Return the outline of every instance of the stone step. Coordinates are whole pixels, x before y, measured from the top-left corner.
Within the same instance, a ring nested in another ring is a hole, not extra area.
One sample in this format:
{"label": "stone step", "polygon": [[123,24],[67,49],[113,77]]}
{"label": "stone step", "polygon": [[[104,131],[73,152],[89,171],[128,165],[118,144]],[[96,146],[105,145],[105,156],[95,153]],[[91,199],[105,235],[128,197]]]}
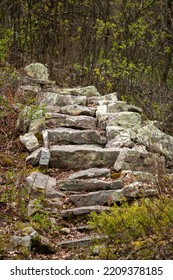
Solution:
{"label": "stone step", "polygon": [[120,180],[104,180],[106,181],[95,179],[90,179],[86,180],[80,179],[75,179],[71,180],[65,179],[67,180],[61,180],[57,181],[57,185],[59,190],[66,191],[85,192],[94,192],[100,190],[114,190],[121,189],[123,186],[123,182]]}
{"label": "stone step", "polygon": [[51,146],[50,147],[50,159],[49,166],[52,167],[61,169],[72,170],[88,169],[89,168],[98,167],[102,168],[103,167],[109,167],[113,166],[119,154],[119,150],[112,148],[102,148],[95,145],[63,145],[61,146],[55,145]]}
{"label": "stone step", "polygon": [[[66,145],[71,144],[94,144],[105,145],[106,143],[106,138],[104,135],[105,133],[99,131],[93,130],[84,130],[68,128],[59,127],[61,128],[49,129],[47,131],[48,135],[45,136],[47,137],[48,136],[48,140],[51,145],[62,144]],[[45,133],[43,133],[43,138],[45,135]]]}
{"label": "stone step", "polygon": [[65,210],[64,210],[60,212],[62,217],[65,218],[78,216],[90,214],[92,212],[100,213],[104,211],[107,212],[109,212],[111,208],[107,206],[104,206],[96,205],[94,206],[90,206],[78,207],[72,208]]}
{"label": "stone step", "polygon": [[46,127],[68,127],[72,128],[89,129],[96,129],[97,125],[97,119],[93,117],[89,116],[83,116],[81,115],[77,116],[71,116],[63,114],[49,112],[49,113],[46,114]]}
{"label": "stone step", "polygon": [[121,190],[106,190],[102,191],[92,192],[85,194],[79,194],[71,195],[70,197],[70,201],[75,204],[76,207],[92,206],[99,205],[105,206],[106,205],[110,205],[114,203],[115,202],[120,202],[124,196],[123,195]]}
{"label": "stone step", "polygon": [[74,116],[80,115],[93,116],[93,117],[96,116],[96,108],[84,106],[82,106],[74,104],[75,105],[70,105],[64,106],[60,108],[60,112],[63,114]]}
{"label": "stone step", "polygon": [[81,170],[77,172],[75,172],[68,177],[69,180],[78,179],[96,178],[99,177],[110,177],[111,173],[111,170],[108,168],[88,168],[90,169]]}
{"label": "stone step", "polygon": [[93,236],[86,236],[84,237],[79,239],[67,240],[64,241],[58,244],[58,247],[71,249],[75,248],[79,248],[92,245],[92,244],[94,241],[95,240]]}

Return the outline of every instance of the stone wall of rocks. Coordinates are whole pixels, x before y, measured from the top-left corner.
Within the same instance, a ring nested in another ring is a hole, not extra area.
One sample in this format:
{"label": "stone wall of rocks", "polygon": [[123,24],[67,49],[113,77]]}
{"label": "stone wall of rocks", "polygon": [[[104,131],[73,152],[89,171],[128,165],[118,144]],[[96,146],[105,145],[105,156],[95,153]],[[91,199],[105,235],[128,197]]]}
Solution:
{"label": "stone wall of rocks", "polygon": [[[159,192],[160,175],[167,172],[171,173],[173,153],[173,138],[159,130],[152,121],[142,122],[141,109],[137,107],[118,100],[115,92],[102,96],[94,86],[82,87],[67,89],[60,89],[54,83],[49,81],[44,65],[42,69],[31,67],[26,68],[26,77],[22,78],[17,93],[24,101],[29,97],[34,98],[35,106],[26,106],[20,113],[17,126],[21,132],[20,141],[30,153],[25,162],[34,166],[39,166],[45,171],[55,169],[55,178],[51,177],[40,172],[34,172],[25,179],[30,189],[31,199],[28,206],[28,216],[38,210],[34,208],[34,200],[43,194],[47,201],[46,206],[42,205],[47,211],[60,214],[64,218],[70,215],[76,216],[90,213],[92,211],[98,212],[103,211],[108,211],[110,206],[115,202],[120,202],[123,198],[132,199],[142,196],[156,196]],[[65,171],[63,178],[58,175]],[[71,206],[65,208],[66,203]]]}

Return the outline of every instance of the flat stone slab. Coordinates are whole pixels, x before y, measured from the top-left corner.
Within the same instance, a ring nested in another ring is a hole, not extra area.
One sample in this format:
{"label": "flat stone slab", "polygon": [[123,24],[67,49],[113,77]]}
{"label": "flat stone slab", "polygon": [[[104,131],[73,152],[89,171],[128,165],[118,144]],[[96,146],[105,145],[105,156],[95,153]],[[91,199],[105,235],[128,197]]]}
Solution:
{"label": "flat stone slab", "polygon": [[110,177],[111,171],[109,168],[91,168],[89,169],[81,170],[72,174],[68,177],[69,180],[76,179],[84,179],[88,178],[105,177]]}
{"label": "flat stone slab", "polygon": [[81,105],[72,104],[74,105],[69,105],[61,107],[61,113],[63,114],[75,116],[79,115],[94,116],[95,116],[96,112],[96,108],[84,106],[79,106]]}
{"label": "flat stone slab", "polygon": [[66,95],[66,94],[69,95],[81,96],[82,95],[87,97],[96,96],[100,96],[100,94],[96,88],[95,86],[86,86],[88,87],[74,88],[69,88],[61,90],[61,94]]}
{"label": "flat stone slab", "polygon": [[87,179],[89,180],[76,179],[70,180],[66,179],[68,180],[63,180],[57,181],[58,188],[63,191],[70,191],[83,192],[81,191],[88,192],[102,190],[114,190],[121,189],[123,186],[123,182],[120,180],[116,180],[106,181],[95,179]]}
{"label": "flat stone slab", "polygon": [[55,146],[50,146],[50,161],[49,163],[50,167],[53,167],[61,169],[74,170],[86,169],[96,167],[100,167],[100,168],[113,166],[119,154],[119,150],[112,148],[101,148],[97,146],[93,145],[63,145],[61,146],[57,145],[53,145]]}
{"label": "flat stone slab", "polygon": [[88,236],[80,239],[76,239],[64,241],[58,244],[58,247],[65,248],[76,248],[88,246],[92,244],[94,239],[93,236]]}
{"label": "flat stone slab", "polygon": [[58,94],[56,102],[58,106],[63,107],[61,106],[74,105],[74,104],[77,105],[86,106],[87,102],[87,97],[82,95],[80,96],[75,96],[68,94],[66,95]]}
{"label": "flat stone slab", "polygon": [[67,218],[71,216],[77,216],[90,214],[92,212],[100,213],[104,211],[108,212],[109,210],[110,212],[110,207],[106,206],[105,206],[95,205],[97,206],[93,206],[79,207],[73,208],[61,211],[61,213],[62,217]]}
{"label": "flat stone slab", "polygon": [[71,116],[62,114],[54,113],[47,113],[46,116],[46,123],[47,127],[53,126],[56,127],[69,127],[73,128],[90,129],[95,129],[97,126],[97,119],[93,117],[87,116],[81,116],[83,115],[75,116]]}
{"label": "flat stone slab", "polygon": [[105,145],[106,143],[106,137],[102,135],[103,133],[93,130],[83,130],[67,128],[64,128],[60,127],[62,128],[49,129],[47,130],[49,143],[51,143],[51,145],[62,144],[66,144],[64,145],[71,144],[96,144]]}
{"label": "flat stone slab", "polygon": [[116,190],[118,191],[112,190],[106,190],[102,191],[92,192],[86,194],[72,195],[70,197],[70,201],[75,204],[75,206],[79,207],[86,206],[102,205],[104,205],[102,206],[111,204],[114,202],[119,202],[122,200],[123,196],[121,190]]}

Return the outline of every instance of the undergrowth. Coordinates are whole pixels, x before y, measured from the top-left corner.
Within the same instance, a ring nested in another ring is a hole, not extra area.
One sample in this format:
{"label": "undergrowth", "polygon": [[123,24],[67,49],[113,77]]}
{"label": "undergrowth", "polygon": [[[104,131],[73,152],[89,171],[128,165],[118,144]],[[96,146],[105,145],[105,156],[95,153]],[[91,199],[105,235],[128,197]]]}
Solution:
{"label": "undergrowth", "polygon": [[130,205],[126,202],[123,202],[121,206],[114,205],[111,209],[109,213],[102,212],[101,214],[91,213],[89,223],[92,229],[100,238],[95,241],[95,245],[99,246],[99,253],[98,255],[99,259],[171,259],[173,256],[173,202],[170,198],[162,198],[149,199],[143,198],[135,203],[134,205]]}

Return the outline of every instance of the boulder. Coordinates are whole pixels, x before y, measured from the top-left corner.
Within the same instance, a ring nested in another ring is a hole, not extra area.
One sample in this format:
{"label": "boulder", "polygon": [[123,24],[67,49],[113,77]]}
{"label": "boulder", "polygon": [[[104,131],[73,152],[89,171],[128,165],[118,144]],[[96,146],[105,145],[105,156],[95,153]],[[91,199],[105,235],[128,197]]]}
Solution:
{"label": "boulder", "polygon": [[26,178],[26,182],[27,184],[30,188],[30,193],[35,194],[33,193],[39,194],[43,194],[48,197],[65,197],[65,196],[62,192],[55,190],[56,184],[56,180],[53,178],[47,175],[43,174],[39,172],[33,172]]}
{"label": "boulder", "polygon": [[89,86],[80,88],[75,88],[63,89],[61,92],[61,94],[66,95],[84,96],[88,97],[95,96],[100,96],[100,94],[97,90],[95,86]]}
{"label": "boulder", "polygon": [[[19,114],[17,122],[17,128],[21,133],[25,133],[29,131],[30,128],[30,131],[34,131],[33,126],[35,126],[31,123],[35,122],[33,121],[38,119],[40,120],[44,119],[43,114],[43,110],[38,108],[38,110],[33,109],[33,107],[31,106],[25,106],[21,111]],[[31,128],[30,126],[31,124]]]}
{"label": "boulder", "polygon": [[125,128],[134,128],[134,126],[138,127],[138,129],[141,125],[141,115],[135,112],[128,112],[110,113],[102,113],[98,112],[97,115],[99,123],[99,127],[105,127],[105,125],[112,126],[121,126]]}
{"label": "boulder", "polygon": [[134,147],[133,149],[123,148],[120,153],[116,161],[115,160],[114,168],[116,171],[125,170],[129,170],[138,171],[155,173],[156,171],[156,167],[158,162],[162,162],[163,160],[164,159],[155,154],[150,153],[146,151],[145,147],[141,148],[141,150]]}
{"label": "boulder", "polygon": [[71,116],[62,114],[48,113],[46,115],[46,123],[47,127],[53,126],[56,127],[69,127],[73,128],[90,129],[95,129],[97,125],[97,121],[96,118],[88,116]]}
{"label": "boulder", "polygon": [[136,137],[136,141],[141,144],[145,145],[151,152],[155,152],[159,153],[163,155],[167,158],[171,160],[173,159],[173,137],[169,135],[168,135],[157,128],[151,123],[138,129],[138,131]]}
{"label": "boulder", "polygon": [[[123,170],[121,173],[120,179],[123,181],[124,185],[127,185],[134,182],[140,182],[144,183],[149,184],[152,186],[157,186],[158,184],[158,178],[157,174],[149,172],[136,171],[128,170]],[[164,177],[164,174],[163,175]]]}
{"label": "boulder", "polygon": [[28,165],[37,166],[39,163],[40,158],[41,154],[42,148],[38,148],[38,149],[31,153],[26,159],[26,164]]}
{"label": "boulder", "polygon": [[111,126],[106,127],[107,141],[106,147],[113,147],[122,148],[126,147],[129,148],[133,148],[135,144],[132,140],[132,130],[128,129],[118,129],[118,127],[114,126],[111,130]]}
{"label": "boulder", "polygon": [[22,236],[12,235],[10,239],[10,249],[17,250],[19,250],[23,252],[27,252],[31,251],[31,237],[29,236]]}
{"label": "boulder", "polygon": [[110,167],[113,165],[117,158],[119,154],[118,150],[114,148],[102,148],[97,146],[91,145],[61,145],[63,146],[53,145],[55,146],[50,146],[50,152],[51,156],[50,161],[50,167],[53,167],[63,169],[69,169],[67,170],[75,169],[73,170],[86,169],[96,167]]}
{"label": "boulder", "polygon": [[124,112],[122,111],[127,112],[135,112],[140,114],[142,113],[142,109],[136,106],[127,104],[126,102],[121,101],[118,101],[110,103],[107,105],[107,113],[111,113]]}
{"label": "boulder", "polygon": [[128,199],[129,198],[135,198],[149,196],[154,196],[158,195],[158,189],[155,187],[151,186],[151,184],[148,184],[137,181],[125,186],[122,190],[122,194]]}
{"label": "boulder", "polygon": [[39,79],[44,81],[48,81],[49,80],[48,77],[49,77],[48,70],[43,64],[39,63],[31,63],[31,64],[25,67],[24,69],[27,75],[28,76],[35,79]]}
{"label": "boulder", "polygon": [[107,180],[89,179],[85,180],[81,179],[75,179],[71,180],[67,179],[68,180],[61,180],[57,181],[58,188],[63,191],[68,191],[83,192],[89,192],[101,190],[114,190],[121,189],[123,186],[123,182],[120,180]]}
{"label": "boulder", "polygon": [[23,133],[27,133],[28,131],[31,119],[30,117],[31,113],[31,107],[27,106],[25,106],[20,112],[18,116],[17,122],[16,126],[19,132]]}
{"label": "boulder", "polygon": [[49,129],[47,130],[49,143],[51,143],[51,145],[62,144],[96,144],[105,145],[106,143],[106,138],[99,132],[95,130],[83,130],[77,129],[65,128],[59,127],[61,128]]}
{"label": "boulder", "polygon": [[39,147],[39,145],[38,141],[33,132],[28,132],[30,133],[27,133],[23,135],[22,134],[19,138],[21,143],[25,146],[27,150],[31,152],[35,150]]}

